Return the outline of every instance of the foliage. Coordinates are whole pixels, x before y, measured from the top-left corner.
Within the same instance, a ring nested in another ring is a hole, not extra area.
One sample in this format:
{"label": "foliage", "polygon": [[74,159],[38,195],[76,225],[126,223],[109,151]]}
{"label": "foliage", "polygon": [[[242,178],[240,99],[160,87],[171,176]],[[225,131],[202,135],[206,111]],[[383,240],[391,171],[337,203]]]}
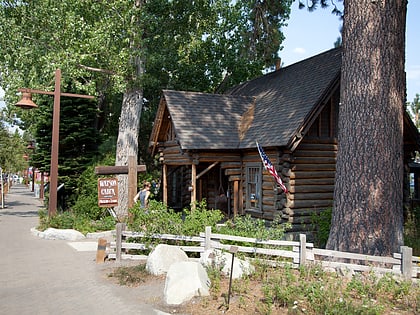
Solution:
{"label": "foliage", "polygon": [[98,199],[97,195],[98,191],[97,184],[98,186],[98,176],[96,175],[94,170],[97,165],[113,165],[113,159],[109,154],[105,154],[98,162],[87,167],[85,171],[81,173],[81,174],[78,178],[76,186],[78,188],[74,191],[75,195],[75,202],[70,206],[71,210],[75,215],[86,216],[93,220],[98,220],[102,217],[105,209],[98,206]]}
{"label": "foliage", "polygon": [[[49,227],[59,228],[63,229],[68,228],[73,228],[83,233],[115,229],[115,219],[108,213],[106,209],[98,206],[97,191],[98,176],[95,174],[94,169],[96,164],[91,164],[80,175],[77,179],[76,184],[77,189],[74,192],[74,203],[69,205],[69,210],[59,213],[50,219],[45,211],[40,211],[40,223],[39,228],[43,230]],[[110,156],[105,154],[99,162],[96,162],[101,165],[105,165],[112,164],[113,160]]]}
{"label": "foliage", "polygon": [[321,248],[325,248],[329,236],[331,221],[332,211],[331,207],[327,209],[320,211],[322,212],[316,213],[314,212],[311,219],[316,229],[314,237],[314,243],[315,247]]}
{"label": "foliage", "polygon": [[[311,315],[324,314],[342,314],[346,315],[359,314],[417,314],[420,310],[420,287],[418,283],[403,280],[389,273],[379,276],[372,272],[357,274],[349,279],[330,272],[325,272],[321,265],[313,265],[294,269],[287,265],[283,267],[279,264],[269,264],[265,261],[253,261],[257,272],[232,281],[230,302],[228,306],[226,301],[229,284],[229,277],[223,274],[221,268],[208,265],[206,269],[211,283],[210,290],[210,297],[202,297],[184,305],[179,309],[174,308],[174,312],[193,314],[215,314],[221,312],[221,307],[225,307],[231,314],[307,314]],[[115,268],[109,277],[115,278],[123,285],[137,286],[143,284],[146,278],[149,285],[152,280],[145,269],[145,262],[136,266]]]}
{"label": "foliage", "polygon": [[[2,50],[0,57],[0,84],[6,91],[6,99],[10,116],[17,114],[22,120],[21,128],[30,130],[34,134],[34,123],[40,121],[46,125],[49,114],[47,107],[30,113],[10,106],[16,102],[16,92],[18,88],[27,87],[49,91],[53,89],[52,75],[58,67],[62,70],[63,82],[72,82],[66,89],[76,90],[81,94],[97,95],[98,116],[95,125],[97,131],[101,131],[104,137],[117,134],[120,112],[126,113],[124,105],[128,99],[121,96],[132,91],[141,96],[135,105],[144,105],[140,123],[141,133],[137,135],[139,123],[134,122],[135,128],[122,127],[121,133],[130,133],[134,140],[116,147],[120,150],[132,149],[137,155],[137,141],[135,137],[139,137],[141,160],[147,163],[148,169],[153,170],[156,166],[147,151],[148,141],[162,88],[221,92],[233,85],[261,74],[262,69],[273,65],[284,38],[280,30],[289,16],[291,0],[272,2],[236,1],[219,0],[198,2],[157,0],[151,1],[80,1],[74,0],[53,2],[44,0],[30,1],[11,0],[0,3],[0,46]],[[72,176],[63,173],[74,165],[65,166],[60,160],[60,172],[71,191],[75,188]],[[38,155],[39,168],[48,168],[48,154]],[[80,124],[77,136],[88,131]],[[47,139],[45,134],[39,134],[37,143]],[[69,118],[81,118],[77,115],[62,113]],[[118,156],[126,156],[128,152],[119,152]],[[122,116],[122,125],[127,120]],[[78,157],[88,157],[80,153]],[[41,97],[35,95],[37,101]]]}
{"label": "foliage", "polygon": [[112,272],[108,274],[108,277],[114,278],[118,281],[119,285],[130,286],[137,285],[145,282],[148,277],[150,277],[149,271],[147,272],[145,264],[139,264],[134,266],[122,267],[115,268]]}
{"label": "foliage", "polygon": [[[59,184],[64,184],[65,194],[71,197],[66,203],[72,205],[77,197],[77,191],[81,174],[98,154],[99,135],[95,127],[97,109],[93,102],[75,98],[64,98],[61,102],[60,119],[58,172],[59,176],[58,180]],[[35,129],[35,137],[37,140],[37,146],[32,159],[32,164],[41,171],[48,172],[50,167],[52,128],[52,117],[53,113],[52,98],[44,98],[38,103],[40,112]]]}
{"label": "foliage", "polygon": [[155,200],[150,200],[149,205],[147,210],[140,208],[140,203],[137,203],[130,211],[129,228],[135,231],[139,231],[144,232],[148,235],[157,234],[171,234],[191,236],[195,236],[204,231],[205,226],[214,226],[223,219],[223,214],[218,210],[210,210],[208,209],[205,201],[197,203],[196,209],[192,210],[184,209],[184,212],[176,212],[162,203]]}
{"label": "foliage", "polygon": [[[278,1],[274,4],[263,2],[256,4],[252,1],[233,2],[224,0],[194,2],[158,0],[141,2],[141,7],[135,7],[132,2],[113,1],[99,2],[94,0],[57,2],[39,1],[8,1],[0,6],[0,44],[3,53],[0,57],[1,85],[5,88],[7,104],[16,102],[15,90],[20,87],[25,87],[49,89],[52,75],[56,68],[61,68],[64,82],[72,77],[76,88],[85,94],[98,94],[98,107],[100,111],[100,129],[104,126],[103,122],[112,117],[118,117],[121,107],[115,104],[122,101],[121,96],[133,82],[133,59],[140,58],[146,70],[140,82],[136,82],[135,87],[143,89],[146,102],[145,110],[154,113],[162,88],[202,91],[214,91],[223,85],[223,89],[258,75],[266,67],[273,65],[284,38],[280,30],[289,16],[291,0]],[[11,109],[29,123],[36,121],[35,115]],[[146,132],[155,117],[151,114],[142,126]]]}
{"label": "foliage", "polygon": [[[410,282],[401,282],[389,274],[379,279],[372,273],[355,276],[349,281],[335,275],[327,273],[319,266],[302,267],[297,271],[287,268],[276,271],[270,270],[263,287],[265,302],[275,308],[285,307],[293,314],[382,314],[385,309],[392,309],[396,307],[401,310],[416,311],[419,306],[418,296],[420,287]],[[401,300],[401,287],[405,288],[404,292],[408,297]]]}
{"label": "foliage", "polygon": [[104,213],[102,217],[96,220],[93,220],[86,215],[79,215],[74,213],[70,211],[59,213],[50,218],[45,210],[39,210],[39,223],[38,228],[41,232],[48,228],[67,229],[74,229],[84,234],[92,232],[105,231],[115,229],[115,222],[114,218]]}
{"label": "foliage", "polygon": [[27,168],[28,165],[26,161],[24,161],[23,156],[25,152],[25,147],[27,144],[23,139],[18,133],[12,134],[7,130],[6,126],[0,126],[0,166],[3,170],[4,174],[6,172],[15,173],[24,169]]}
{"label": "foliage", "polygon": [[275,219],[267,228],[267,223],[264,219],[253,218],[249,215],[235,217],[225,222],[223,226],[218,227],[218,232],[222,234],[237,235],[235,236],[250,237],[255,238],[261,240],[270,240],[268,239],[277,240],[282,239],[286,230],[291,227],[290,225],[281,223],[281,219],[279,218]]}
{"label": "foliage", "polygon": [[406,103],[406,107],[414,123],[417,128],[420,128],[420,121],[419,117],[420,111],[420,95],[418,94],[416,94],[416,95],[412,102],[411,103],[409,102]]}
{"label": "foliage", "polygon": [[128,226],[130,230],[141,232],[145,232],[150,235],[155,234],[169,233],[172,234],[181,234],[181,228],[182,222],[181,213],[176,213],[174,210],[167,207],[162,203],[155,200],[151,199],[147,210],[140,208],[140,203],[136,203],[129,211],[129,215]]}
{"label": "foliage", "polygon": [[221,222],[224,216],[222,212],[218,210],[207,209],[206,199],[201,201],[196,203],[195,209],[184,209],[184,214],[183,224],[182,228],[185,235],[195,235],[195,236],[204,231],[206,226],[215,227],[217,223]]}
{"label": "foliage", "polygon": [[420,256],[420,207],[413,207],[408,213],[404,228],[404,244],[412,248],[414,256]]}
{"label": "foliage", "polygon": [[280,223],[280,221],[274,221],[270,227],[266,227],[266,222],[261,219],[255,219],[248,215],[230,220],[221,225],[216,225],[222,222],[224,215],[220,210],[207,209],[206,201],[197,202],[195,209],[186,209],[182,212],[177,212],[167,207],[162,203],[155,200],[151,200],[147,210],[141,208],[138,202],[130,211],[129,228],[134,231],[145,232],[149,235],[154,234],[162,234],[164,233],[191,236],[195,236],[204,231],[206,226],[211,226],[220,233],[254,238],[266,240],[271,239],[281,239],[284,235],[285,230],[288,226]]}

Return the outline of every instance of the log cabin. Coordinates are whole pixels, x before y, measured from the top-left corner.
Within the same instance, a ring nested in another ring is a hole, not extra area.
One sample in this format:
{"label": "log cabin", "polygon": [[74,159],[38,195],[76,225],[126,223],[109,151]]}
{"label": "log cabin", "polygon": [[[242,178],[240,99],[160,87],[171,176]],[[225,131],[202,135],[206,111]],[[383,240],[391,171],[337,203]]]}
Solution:
{"label": "log cabin", "polygon": [[[205,198],[209,208],[220,209],[229,217],[246,214],[268,220],[279,218],[292,224],[292,233],[310,232],[314,214],[332,206],[337,148],[337,123],[339,111],[340,89],[341,48],[336,48],[259,77],[234,87],[225,94],[215,94],[183,91],[163,90],[150,140],[150,149],[153,155],[158,155],[162,168],[163,202],[174,209],[187,207]],[[418,132],[407,113],[404,118],[404,149],[406,168],[419,148]],[[277,185],[273,178],[264,168],[255,141],[261,145],[288,189],[287,195]]]}

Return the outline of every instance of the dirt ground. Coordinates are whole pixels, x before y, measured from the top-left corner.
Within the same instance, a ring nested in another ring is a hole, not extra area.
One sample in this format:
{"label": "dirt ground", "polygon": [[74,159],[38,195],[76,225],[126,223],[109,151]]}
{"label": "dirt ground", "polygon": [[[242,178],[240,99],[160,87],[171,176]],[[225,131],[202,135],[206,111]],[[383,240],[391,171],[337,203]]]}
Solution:
{"label": "dirt ground", "polygon": [[[156,309],[170,314],[191,315],[204,315],[227,314],[238,315],[261,314],[265,313],[263,308],[266,307],[263,303],[255,303],[261,298],[261,287],[257,282],[244,284],[243,291],[240,296],[232,293],[228,303],[227,297],[229,290],[229,278],[222,278],[217,292],[212,291],[210,296],[206,297],[197,297],[179,306],[167,305],[164,301],[163,295],[165,282],[165,276],[155,276],[148,274],[141,274],[142,280],[132,279],[124,283],[119,282],[122,277],[110,276],[119,266],[114,262],[106,262],[102,268],[102,278],[107,281],[118,287],[124,286],[128,289],[125,290],[127,299],[134,299],[139,303],[151,305]],[[135,266],[144,262],[125,262],[123,266]],[[286,314],[287,310],[280,311],[271,310],[270,314]],[[231,286],[235,286],[235,290],[241,290],[237,283]],[[133,280],[133,284],[128,282]]]}
{"label": "dirt ground", "polygon": [[[222,277],[219,282],[213,284],[210,292],[210,296],[204,297],[197,297],[181,305],[177,306],[167,305],[164,301],[164,296],[165,276],[153,276],[146,272],[144,266],[146,262],[132,261],[127,261],[119,265],[114,262],[106,262],[103,266],[101,273],[102,280],[111,283],[116,289],[118,287],[119,297],[123,291],[123,298],[141,305],[145,304],[151,306],[155,309],[169,314],[190,315],[206,315],[229,314],[235,315],[266,314],[276,315],[283,314],[304,314],[307,312],[300,305],[301,310],[294,309],[297,305],[293,306],[290,310],[287,307],[271,306],[264,300],[264,295],[261,281],[252,277],[246,279],[234,280],[231,286],[231,294],[229,300],[227,298],[229,290],[229,277]],[[414,311],[407,311],[397,308],[386,308],[381,311],[381,314],[388,315],[397,315],[419,314]],[[118,268],[118,266],[131,267],[136,268],[143,264],[143,270],[140,271],[131,269],[126,273],[116,275],[115,272],[119,270],[126,270],[126,268]],[[346,282],[343,277],[342,282]]]}

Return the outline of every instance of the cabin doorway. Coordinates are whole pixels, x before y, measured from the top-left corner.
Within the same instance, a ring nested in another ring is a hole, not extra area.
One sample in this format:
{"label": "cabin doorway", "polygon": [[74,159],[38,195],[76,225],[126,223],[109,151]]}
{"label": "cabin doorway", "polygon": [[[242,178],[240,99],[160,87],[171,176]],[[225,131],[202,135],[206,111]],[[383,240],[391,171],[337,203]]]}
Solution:
{"label": "cabin doorway", "polygon": [[[229,209],[228,204],[228,184],[228,177],[224,175],[224,170],[220,168],[220,164],[218,164],[198,179],[197,184],[197,200],[199,201],[206,200],[208,209],[218,209],[227,214]],[[210,163],[201,163],[197,169],[197,174],[209,167]]]}

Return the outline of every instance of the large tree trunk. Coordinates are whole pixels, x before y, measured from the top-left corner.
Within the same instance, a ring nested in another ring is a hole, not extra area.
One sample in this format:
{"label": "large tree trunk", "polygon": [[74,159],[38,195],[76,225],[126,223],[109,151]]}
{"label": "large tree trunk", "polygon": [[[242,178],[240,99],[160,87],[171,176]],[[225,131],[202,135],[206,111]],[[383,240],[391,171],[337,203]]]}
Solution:
{"label": "large tree trunk", "polygon": [[[140,87],[140,79],[144,73],[144,61],[141,57],[141,33],[139,29],[139,25],[138,14],[133,14],[131,18],[131,30],[130,47],[132,54],[130,61],[133,67],[133,73],[131,79],[128,83],[129,89],[124,93],[119,125],[119,130],[116,151],[116,160],[115,165],[128,165],[128,156],[134,156],[138,161],[138,141],[141,115],[143,103],[143,91]],[[128,175],[118,175],[118,187],[119,191],[118,206],[114,208],[117,215],[120,219],[128,217]],[[135,11],[141,10],[145,0],[134,0],[133,7]]]}
{"label": "large tree trunk", "polygon": [[[128,165],[128,156],[135,156],[137,161],[139,125],[143,101],[143,92],[138,90],[136,91],[131,91],[124,94],[119,125],[119,131],[116,150],[116,161],[115,165]],[[117,175],[118,181],[119,196],[118,205],[114,210],[119,218],[125,218],[128,214],[128,175]]]}
{"label": "large tree trunk", "polygon": [[345,13],[343,31],[343,59],[341,79],[341,103],[339,109],[339,145],[335,185],[333,214],[329,239],[327,245],[328,249],[378,255],[389,255],[398,250],[403,243],[403,115],[405,100],[405,26],[407,1],[383,1],[361,0],[359,1],[345,1]]}

